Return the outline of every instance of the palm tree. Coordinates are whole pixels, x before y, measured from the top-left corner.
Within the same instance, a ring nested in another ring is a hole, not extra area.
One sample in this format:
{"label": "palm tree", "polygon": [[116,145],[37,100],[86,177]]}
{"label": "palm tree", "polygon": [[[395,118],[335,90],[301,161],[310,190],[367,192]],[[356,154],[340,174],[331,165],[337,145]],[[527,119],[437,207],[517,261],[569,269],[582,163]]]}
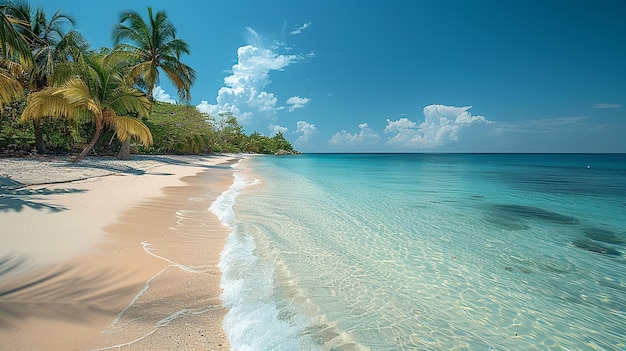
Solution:
{"label": "palm tree", "polygon": [[[33,60],[33,64],[26,71],[26,76],[23,84],[28,93],[36,92],[53,85],[57,81],[63,81],[67,79],[68,75],[54,75],[62,64],[76,59],[77,54],[86,51],[88,46],[86,41],[76,30],[65,31],[66,27],[72,27],[76,24],[74,17],[57,10],[49,19],[41,6],[34,10],[26,1],[19,1],[9,7],[8,12],[15,18],[28,25],[28,27],[17,28],[28,41]],[[32,120],[36,139],[35,144],[38,154],[46,151],[42,133],[40,127],[41,119],[37,118]]]}
{"label": "palm tree", "polygon": [[32,57],[28,41],[22,30],[28,30],[28,23],[21,21],[13,16],[10,11],[11,5],[3,2],[0,6],[0,108],[13,101],[20,98],[25,94],[21,82],[24,72],[24,66],[32,64]]}
{"label": "palm tree", "polygon": [[88,117],[94,119],[95,131],[93,138],[81,153],[73,161],[78,162],[92,150],[105,127],[111,127],[115,130],[117,137],[122,141],[128,140],[131,136],[136,138],[145,145],[152,145],[152,136],[148,127],[139,120],[128,115],[135,114],[142,118],[149,114],[150,102],[142,92],[125,84],[123,63],[112,55],[106,55],[93,53],[85,57],[86,67],[80,76],[73,77],[58,87],[49,87],[29,95],[27,105],[22,115],[21,120],[32,120],[53,117],[71,118]]}
{"label": "palm tree", "polygon": [[[188,102],[191,98],[190,88],[195,80],[196,74],[192,68],[180,61],[180,55],[185,54],[190,54],[189,46],[186,42],[176,37],[176,30],[174,26],[168,19],[164,11],[159,11],[154,16],[152,8],[148,6],[148,22],[144,21],[140,14],[132,10],[124,12],[120,15],[120,22],[114,27],[112,36],[116,47],[116,51],[127,54],[130,60],[134,63],[130,69],[130,75],[137,86],[144,89],[149,100],[154,102],[152,93],[154,88],[159,81],[159,71],[163,71],[176,88],[181,101]],[[118,158],[126,159],[130,158],[130,143],[125,143],[119,153]]]}
{"label": "palm tree", "polygon": [[10,11],[12,7],[10,3],[3,1],[0,5],[0,59],[5,60],[18,57],[23,63],[29,64],[33,61],[28,42],[23,33],[19,30],[23,28],[28,28],[28,23],[20,20],[12,15]]}

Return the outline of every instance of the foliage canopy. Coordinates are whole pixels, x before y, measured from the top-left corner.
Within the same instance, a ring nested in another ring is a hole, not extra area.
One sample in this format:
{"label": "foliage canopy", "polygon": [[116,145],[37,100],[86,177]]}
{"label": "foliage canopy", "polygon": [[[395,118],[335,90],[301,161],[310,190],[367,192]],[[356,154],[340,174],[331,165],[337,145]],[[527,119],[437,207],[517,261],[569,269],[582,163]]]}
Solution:
{"label": "foliage canopy", "polygon": [[181,55],[191,53],[188,44],[176,37],[176,30],[163,11],[153,12],[149,6],[147,22],[135,11],[124,11],[112,33],[115,46],[111,48],[90,49],[87,42],[74,27],[74,17],[59,10],[48,17],[41,7],[33,8],[25,1],[6,2],[0,1],[0,156],[23,155],[33,153],[57,153],[78,154],[77,160],[92,152],[101,155],[112,155],[118,152],[122,143],[133,137],[142,144],[135,145],[135,152],[158,153],[196,154],[216,152],[287,153],[297,152],[281,133],[269,137],[257,132],[246,135],[234,114],[228,113],[212,116],[199,112],[195,107],[152,101],[152,90],[158,82],[158,69],[162,69],[178,90],[179,96],[185,104],[189,102],[191,85],[195,79],[195,71],[178,60]]}

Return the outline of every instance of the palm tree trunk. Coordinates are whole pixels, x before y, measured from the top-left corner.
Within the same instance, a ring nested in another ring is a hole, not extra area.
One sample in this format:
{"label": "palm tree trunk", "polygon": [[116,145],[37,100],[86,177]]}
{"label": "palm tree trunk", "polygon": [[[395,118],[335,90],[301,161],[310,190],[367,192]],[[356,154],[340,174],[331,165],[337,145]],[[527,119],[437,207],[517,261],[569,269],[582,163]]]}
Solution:
{"label": "palm tree trunk", "polygon": [[91,141],[85,148],[72,162],[76,163],[83,159],[94,147],[99,138],[100,135],[103,129],[103,127],[98,125],[97,124],[95,133],[93,138]]}
{"label": "palm tree trunk", "polygon": [[130,139],[132,138],[128,137],[124,142],[123,140],[122,145],[116,157],[121,160],[128,160],[131,158],[130,149]]}
{"label": "palm tree trunk", "polygon": [[33,119],[33,124],[35,136],[36,138],[35,143],[35,147],[38,154],[43,154],[47,152],[40,127],[41,125],[41,120],[39,119]]}

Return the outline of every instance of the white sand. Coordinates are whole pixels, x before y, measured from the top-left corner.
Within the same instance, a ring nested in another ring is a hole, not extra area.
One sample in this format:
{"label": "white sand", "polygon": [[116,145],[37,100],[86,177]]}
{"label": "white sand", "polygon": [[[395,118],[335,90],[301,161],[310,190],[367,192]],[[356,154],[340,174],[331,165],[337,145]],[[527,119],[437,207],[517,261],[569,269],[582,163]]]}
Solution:
{"label": "white sand", "polygon": [[[208,210],[210,203],[232,183],[232,169],[213,166],[235,160],[236,156],[135,156],[130,162],[107,158],[89,158],[78,164],[61,159],[0,159],[0,329],[0,349],[23,350],[44,349],[49,350],[94,349],[125,345],[129,349],[229,349],[220,323],[226,311],[220,304],[220,274],[217,264],[228,232]],[[205,195],[202,201],[197,200],[198,194]]]}

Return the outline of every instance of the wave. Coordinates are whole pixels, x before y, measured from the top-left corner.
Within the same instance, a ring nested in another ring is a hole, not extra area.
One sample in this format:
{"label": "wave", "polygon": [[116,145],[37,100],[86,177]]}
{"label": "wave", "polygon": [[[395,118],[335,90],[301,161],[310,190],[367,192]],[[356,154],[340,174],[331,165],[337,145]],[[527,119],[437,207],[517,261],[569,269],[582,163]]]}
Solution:
{"label": "wave", "polygon": [[[265,262],[255,253],[256,245],[254,237],[247,232],[243,224],[238,223],[234,209],[237,196],[247,187],[259,185],[261,181],[240,168],[234,174],[234,183],[210,205],[210,211],[217,215],[222,224],[232,229],[219,261],[221,273],[222,302],[228,310],[223,322],[223,327],[228,337],[232,349],[243,351],[250,350],[314,350],[318,348],[303,346],[303,334],[308,324],[295,318],[281,318],[281,311],[274,295],[274,269],[271,264]],[[241,162],[232,167],[241,168]]]}

